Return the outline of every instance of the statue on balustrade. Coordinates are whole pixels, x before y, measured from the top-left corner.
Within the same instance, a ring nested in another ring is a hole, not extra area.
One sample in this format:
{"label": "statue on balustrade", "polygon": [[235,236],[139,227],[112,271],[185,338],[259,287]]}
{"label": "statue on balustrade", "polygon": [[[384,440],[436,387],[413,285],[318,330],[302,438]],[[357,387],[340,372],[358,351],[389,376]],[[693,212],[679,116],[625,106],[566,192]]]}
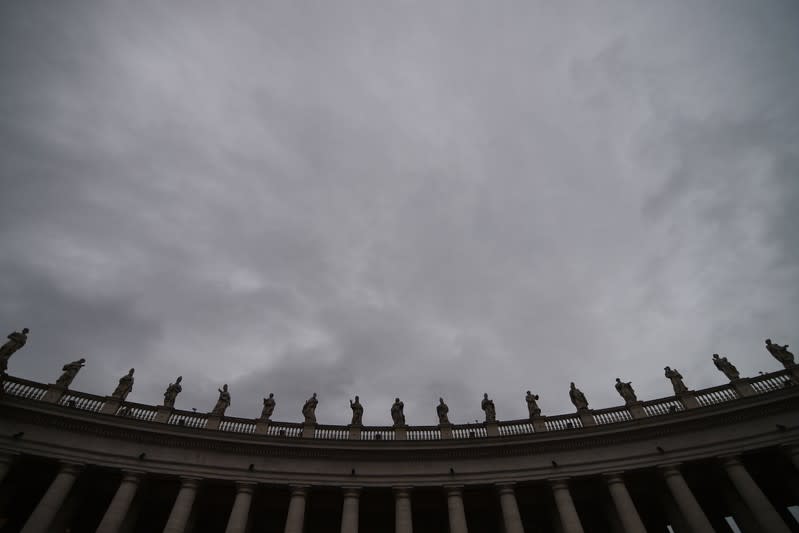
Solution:
{"label": "statue on balustrade", "polygon": [[224,416],[226,409],[230,406],[231,402],[231,396],[228,390],[228,385],[224,384],[222,389],[218,389],[219,397],[213,409],[210,414],[216,416]]}
{"label": "statue on balustrade", "polygon": [[440,402],[436,408],[440,426],[441,425],[449,425],[450,423],[448,416],[449,409],[447,405],[441,397]]}
{"label": "statue on balustrade", "polygon": [[25,328],[20,332],[14,331],[7,336],[8,341],[0,347],[0,373],[5,372],[7,368],[9,358],[26,344],[27,340],[27,336],[29,332],[29,328]]}
{"label": "statue on balustrade", "polygon": [[302,408],[302,413],[304,417],[304,424],[315,424],[316,422],[315,410],[318,404],[317,393],[314,392],[311,398],[307,399]]}
{"label": "statue on balustrade", "polygon": [[615,387],[617,391],[622,397],[625,400],[626,404],[636,403],[638,401],[634,390],[631,385],[631,382],[622,382],[620,378],[616,378],[616,382]]}
{"label": "statue on balustrade", "polygon": [[683,381],[683,376],[676,369],[672,369],[668,366],[664,367],[665,375],[671,382],[673,388],[676,395],[679,395],[688,392],[688,388],[686,386]]}
{"label": "statue on balustrade", "polygon": [[86,359],[82,358],[67,364],[62,367],[63,372],[61,376],[57,379],[56,384],[65,388],[68,388],[71,383],[74,379],[79,371],[85,364]]}
{"label": "statue on balustrade", "polygon": [[179,375],[174,383],[170,383],[166,390],[164,394],[164,406],[171,407],[173,408],[177,396],[182,390],[181,382],[183,377]]}
{"label": "statue on balustrade", "polygon": [[276,405],[276,401],[274,399],[274,394],[270,392],[268,398],[263,398],[263,406],[261,415],[261,419],[265,420],[269,420],[272,415]]}
{"label": "statue on balustrade", "polygon": [[127,374],[120,378],[118,385],[114,391],[111,396],[118,399],[124,401],[129,393],[132,391],[134,380],[133,376],[134,370],[132,367]]}
{"label": "statue on balustrade", "polygon": [[528,409],[529,417],[532,418],[540,415],[541,411],[537,404],[537,400],[538,400],[540,396],[532,394],[530,390],[528,390],[525,397]]}
{"label": "statue on balustrade", "polygon": [[720,357],[719,354],[713,354],[713,361],[716,367],[726,375],[731,381],[740,379],[740,374],[736,367],[725,357]]}
{"label": "statue on balustrade", "polygon": [[770,339],[765,339],[766,348],[771,355],[787,368],[795,367],[794,355],[788,350],[788,345],[781,346],[777,344],[772,343]]}
{"label": "statue on balustrade", "polygon": [[357,394],[354,401],[350,399],[350,403],[352,411],[352,418],[351,425],[356,426],[361,426],[364,409],[362,405],[359,400],[359,396]]}
{"label": "statue on balustrade", "polygon": [[393,422],[394,427],[406,425],[404,413],[404,404],[399,398],[395,398],[395,402],[393,404],[391,408],[391,414]]}
{"label": "statue on balustrade", "polygon": [[572,402],[578,410],[588,409],[588,402],[585,396],[581,390],[576,387],[574,382],[571,382],[569,392],[570,398]]}
{"label": "statue on balustrade", "polygon": [[487,393],[484,393],[484,397],[481,403],[481,407],[485,414],[485,422],[496,422],[496,413],[495,406],[493,400],[489,400]]}

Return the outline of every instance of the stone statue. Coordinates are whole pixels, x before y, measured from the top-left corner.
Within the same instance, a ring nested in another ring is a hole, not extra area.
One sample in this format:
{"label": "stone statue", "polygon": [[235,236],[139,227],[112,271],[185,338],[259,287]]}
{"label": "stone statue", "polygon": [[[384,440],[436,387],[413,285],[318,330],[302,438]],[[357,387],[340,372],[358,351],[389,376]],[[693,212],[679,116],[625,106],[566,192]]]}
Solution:
{"label": "stone statue", "polygon": [[787,349],[788,345],[781,346],[777,344],[773,344],[770,339],[765,339],[766,347],[770,354],[787,368],[792,368],[795,364],[794,355]]}
{"label": "stone statue", "polygon": [[180,384],[182,380],[182,376],[178,376],[175,382],[170,384],[167,388],[164,394],[164,406],[173,407],[177,396],[182,391],[182,387]]}
{"label": "stone statue", "polygon": [[730,363],[726,357],[720,357],[719,354],[713,354],[713,361],[716,367],[726,375],[731,381],[740,379],[740,375],[738,369],[731,363]]}
{"label": "stone statue", "polygon": [[665,375],[670,380],[675,393],[677,395],[688,392],[688,388],[686,386],[683,381],[683,377],[676,369],[672,369],[668,366],[664,367]]}
{"label": "stone statue", "polygon": [[445,402],[444,402],[443,398],[440,398],[440,402],[436,409],[439,420],[439,425],[446,425],[450,424],[448,417],[448,413],[449,409]]}
{"label": "stone statue", "polygon": [[134,380],[133,376],[134,370],[132,367],[127,374],[120,378],[118,385],[114,391],[111,396],[114,398],[117,398],[123,401],[126,399],[127,395],[131,392]]}
{"label": "stone statue", "polygon": [[78,372],[85,364],[85,359],[82,358],[62,366],[63,374],[57,379],[56,384],[67,389],[76,376]]}
{"label": "stone statue", "polygon": [[25,328],[20,332],[14,331],[7,336],[8,341],[0,347],[0,373],[4,372],[7,368],[9,358],[26,344],[27,340],[27,335],[29,332],[29,328]]}
{"label": "stone statue", "polygon": [[489,400],[487,393],[484,393],[484,397],[481,403],[481,407],[485,414],[485,422],[496,422],[496,415],[495,406],[493,400]]}
{"label": "stone statue", "polygon": [[615,388],[619,394],[620,394],[627,404],[634,403],[638,401],[630,382],[622,382],[620,378],[616,378]]}
{"label": "stone statue", "polygon": [[404,411],[404,404],[399,398],[395,398],[395,402],[393,404],[391,408],[391,414],[393,422],[394,427],[400,426],[404,426],[406,424],[405,420]]}
{"label": "stone statue", "polygon": [[261,415],[261,419],[265,420],[269,420],[272,415],[276,405],[276,401],[274,399],[274,394],[270,393],[268,397],[263,399],[263,406]]}
{"label": "stone statue", "polygon": [[302,408],[302,413],[304,416],[304,422],[307,424],[315,424],[316,422],[315,410],[318,404],[317,393],[313,393],[312,397],[307,400],[304,404]]}
{"label": "stone statue", "polygon": [[540,415],[541,411],[537,404],[537,400],[539,399],[539,395],[533,395],[530,390],[528,390],[525,397],[528,409],[529,417],[532,418]]}
{"label": "stone statue", "polygon": [[231,402],[231,396],[228,390],[228,385],[224,384],[222,389],[218,389],[219,397],[217,402],[210,414],[214,416],[224,416],[226,409],[230,406]]}
{"label": "stone statue", "polygon": [[578,410],[584,409],[588,409],[588,402],[584,394],[576,387],[574,382],[571,382],[570,387],[569,395],[572,402]]}
{"label": "stone statue", "polygon": [[350,403],[352,411],[352,418],[351,425],[356,426],[361,426],[364,409],[362,405],[359,400],[359,396],[357,394],[354,401],[350,399]]}

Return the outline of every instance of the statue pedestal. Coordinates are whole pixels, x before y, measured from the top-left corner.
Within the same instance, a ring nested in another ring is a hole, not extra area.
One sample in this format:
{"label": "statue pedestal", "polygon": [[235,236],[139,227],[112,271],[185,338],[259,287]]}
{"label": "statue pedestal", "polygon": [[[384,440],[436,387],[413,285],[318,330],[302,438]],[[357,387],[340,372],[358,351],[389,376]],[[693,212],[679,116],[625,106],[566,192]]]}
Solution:
{"label": "statue pedestal", "polygon": [[686,410],[699,408],[700,406],[696,398],[694,391],[686,391],[688,392],[681,393],[677,395],[678,400],[681,402]]}
{"label": "statue pedestal", "polygon": [[314,422],[305,422],[303,425],[303,429],[302,433],[301,438],[313,438],[315,433],[316,423]]}
{"label": "statue pedestal", "polygon": [[394,430],[395,440],[407,440],[407,425],[395,425]]}
{"label": "statue pedestal", "polygon": [[444,424],[439,424],[441,439],[452,439],[453,437],[452,425],[449,423]]}
{"label": "statue pedestal", "polygon": [[361,438],[362,426],[360,425],[350,425],[349,428],[349,439],[352,440],[360,440]]}
{"label": "statue pedestal", "polygon": [[787,368],[790,370],[791,374],[791,378],[794,384],[799,384],[799,364],[793,364],[791,365],[786,365],[786,369]]}
{"label": "statue pedestal", "polygon": [[544,432],[548,431],[546,424],[546,417],[539,415],[535,415],[530,418],[532,423],[534,432],[538,433],[539,432]]}
{"label": "statue pedestal", "polygon": [[49,384],[46,392],[42,398],[42,401],[53,403],[58,403],[67,390],[66,386],[54,384]]}
{"label": "statue pedestal", "polygon": [[116,415],[122,402],[121,398],[111,397],[107,397],[100,411],[99,410],[100,414]]}
{"label": "statue pedestal", "polygon": [[154,420],[155,422],[164,423],[168,423],[169,419],[172,414],[174,408],[166,406],[160,404],[157,408],[156,416]]}
{"label": "statue pedestal", "polygon": [[587,408],[577,409],[577,414],[583,427],[587,427],[596,426],[596,422],[593,416],[593,411]]}
{"label": "statue pedestal", "polygon": [[731,380],[731,383],[736,393],[741,397],[755,396],[756,392],[755,391],[747,379],[743,378],[741,379]]}
{"label": "statue pedestal", "polygon": [[499,436],[498,423],[497,421],[486,421],[485,424],[486,429],[486,433],[488,437],[494,437]]}
{"label": "statue pedestal", "polygon": [[206,424],[205,429],[214,430],[218,430],[221,422],[222,417],[218,415],[210,414],[209,413]]}
{"label": "statue pedestal", "polygon": [[255,429],[254,434],[261,435],[266,435],[267,433],[270,420],[266,418],[259,418],[255,420]]}
{"label": "statue pedestal", "polygon": [[634,419],[646,418],[646,414],[640,401],[636,401],[634,402],[630,402],[626,404],[628,410]]}

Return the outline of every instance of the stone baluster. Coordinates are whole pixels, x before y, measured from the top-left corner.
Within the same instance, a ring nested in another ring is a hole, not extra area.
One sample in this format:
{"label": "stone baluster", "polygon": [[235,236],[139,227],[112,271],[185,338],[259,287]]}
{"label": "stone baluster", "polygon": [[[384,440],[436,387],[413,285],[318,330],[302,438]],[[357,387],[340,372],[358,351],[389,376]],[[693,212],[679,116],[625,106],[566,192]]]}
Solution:
{"label": "stone baluster", "polygon": [[1,484],[10,469],[15,458],[17,454],[9,453],[0,454],[0,482]]}
{"label": "stone baluster", "polygon": [[252,497],[256,484],[253,482],[236,482],[237,491],[233,506],[227,524],[225,533],[244,533],[248,524],[249,513]]}
{"label": "stone baluster", "polygon": [[199,485],[200,479],[196,478],[181,478],[181,487],[171,511],[163,533],[184,533],[188,522]]}
{"label": "stone baluster", "polygon": [[22,529],[20,533],[49,533],[49,527],[59,509],[68,495],[78,475],[82,469],[83,465],[64,463],[53,481],[29,518]]}
{"label": "stone baluster", "polygon": [[308,492],[308,486],[296,486],[291,486],[291,497],[288,510],[284,533],[303,533],[304,518],[307,494]]}
{"label": "stone baluster", "polygon": [[497,485],[505,530],[505,533],[524,533],[523,526],[517,502],[513,483],[504,483]]}
{"label": "stone baluster", "polygon": [[732,483],[764,531],[771,533],[789,533],[789,529],[762,491],[757,485],[737,456],[722,457],[722,463]]}
{"label": "stone baluster", "polygon": [[359,502],[360,488],[356,487],[345,487],[344,489],[342,510],[341,533],[358,533],[359,521]]}
{"label": "stone baluster", "polygon": [[584,533],[578,514],[570,493],[567,479],[562,478],[550,480],[552,490],[562,527],[563,533]]}
{"label": "stone baluster", "polygon": [[620,474],[616,473],[605,474],[605,479],[608,486],[611,497],[625,533],[646,533],[646,529],[639,515],[632,499]]}
{"label": "stone baluster", "polygon": [[693,533],[714,533],[713,527],[681,474],[678,465],[664,465],[659,468],[667,485],[682,516],[690,527]]}
{"label": "stone baluster", "polygon": [[447,503],[450,533],[468,533],[468,529],[466,519],[462,495],[462,486],[450,486],[446,487],[447,497]]}
{"label": "stone baluster", "polygon": [[142,476],[142,472],[127,471],[123,473],[123,477],[117,490],[98,527],[95,533],[118,533],[130,508],[130,506],[136,494]]}
{"label": "stone baluster", "polygon": [[395,533],[412,533],[412,507],[410,491],[410,487],[394,487],[395,503]]}

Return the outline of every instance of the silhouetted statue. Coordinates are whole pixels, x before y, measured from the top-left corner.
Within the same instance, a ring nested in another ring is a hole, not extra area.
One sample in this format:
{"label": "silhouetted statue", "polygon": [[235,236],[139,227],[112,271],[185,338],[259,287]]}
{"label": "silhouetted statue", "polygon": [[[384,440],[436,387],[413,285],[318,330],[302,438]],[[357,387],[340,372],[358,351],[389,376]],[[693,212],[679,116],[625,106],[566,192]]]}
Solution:
{"label": "silhouetted statue", "polygon": [[448,417],[449,408],[442,398],[440,398],[440,403],[436,406],[437,413],[439,420],[439,425],[445,425],[450,424]]}
{"label": "silhouetted statue", "polygon": [[26,344],[27,340],[27,336],[29,332],[29,328],[25,328],[20,332],[14,331],[7,336],[8,341],[1,346],[0,347],[0,372],[4,372],[7,368],[9,358]]}
{"label": "silhouetted statue", "polygon": [[529,417],[532,418],[540,415],[541,411],[537,404],[537,400],[539,399],[539,396],[533,394],[528,390],[525,397],[528,409]]}
{"label": "silhouetted statue", "polygon": [[496,422],[496,413],[495,406],[493,400],[489,400],[487,393],[484,393],[484,397],[481,403],[481,407],[485,414],[485,422]]}
{"label": "silhouetted statue", "polygon": [[231,396],[228,390],[228,385],[224,384],[222,389],[218,389],[219,397],[213,409],[210,414],[217,416],[224,416],[226,409],[230,406],[231,402]]}
{"label": "silhouetted statue", "polygon": [[67,364],[62,367],[63,373],[56,381],[56,385],[62,386],[66,388],[69,386],[76,376],[79,371],[85,364],[85,359],[83,358]]}
{"label": "silhouetted statue", "polygon": [[304,422],[307,424],[317,423],[316,422],[315,410],[318,404],[317,393],[314,392],[311,398],[307,399],[302,408],[302,413],[304,417]]}
{"label": "silhouetted statue", "polygon": [[167,388],[164,394],[164,406],[173,407],[177,396],[182,390],[181,382],[182,380],[182,376],[178,376],[175,382],[170,384]]}
{"label": "silhouetted statue", "polygon": [[362,405],[359,400],[359,396],[357,394],[354,401],[350,399],[350,403],[352,411],[352,418],[351,425],[356,426],[362,425],[362,420],[364,409]]}
{"label": "silhouetted statue", "polygon": [[616,378],[616,382],[615,387],[618,393],[620,394],[627,404],[634,403],[638,401],[630,382],[622,382],[620,378]]}
{"label": "silhouetted statue", "polygon": [[716,367],[721,371],[731,380],[736,380],[740,379],[740,375],[738,369],[725,357],[720,357],[719,354],[713,354],[713,361]]}
{"label": "silhouetted statue", "polygon": [[399,398],[395,398],[395,402],[393,404],[391,408],[391,414],[394,427],[403,426],[407,423],[405,421],[404,408],[404,404]]}
{"label": "silhouetted statue", "polygon": [[792,368],[795,364],[794,355],[787,349],[788,345],[781,346],[777,344],[773,344],[770,339],[765,339],[766,348],[772,356],[785,366],[785,368]]}
{"label": "silhouetted statue", "polygon": [[683,376],[676,369],[672,369],[667,365],[664,369],[665,376],[670,380],[675,393],[678,395],[689,391],[686,386],[683,381]]}
{"label": "silhouetted statue", "polygon": [[114,391],[111,396],[114,398],[117,398],[123,401],[126,399],[127,395],[131,392],[134,381],[133,374],[135,369],[131,368],[127,374],[120,378],[118,385]]}
{"label": "silhouetted statue", "polygon": [[270,392],[268,398],[263,398],[263,406],[261,415],[261,419],[265,420],[269,420],[273,413],[276,405],[276,402],[274,398],[274,394]]}
{"label": "silhouetted statue", "polygon": [[570,385],[569,395],[572,402],[578,410],[584,409],[588,409],[588,402],[584,394],[576,387],[574,382],[571,382]]}

